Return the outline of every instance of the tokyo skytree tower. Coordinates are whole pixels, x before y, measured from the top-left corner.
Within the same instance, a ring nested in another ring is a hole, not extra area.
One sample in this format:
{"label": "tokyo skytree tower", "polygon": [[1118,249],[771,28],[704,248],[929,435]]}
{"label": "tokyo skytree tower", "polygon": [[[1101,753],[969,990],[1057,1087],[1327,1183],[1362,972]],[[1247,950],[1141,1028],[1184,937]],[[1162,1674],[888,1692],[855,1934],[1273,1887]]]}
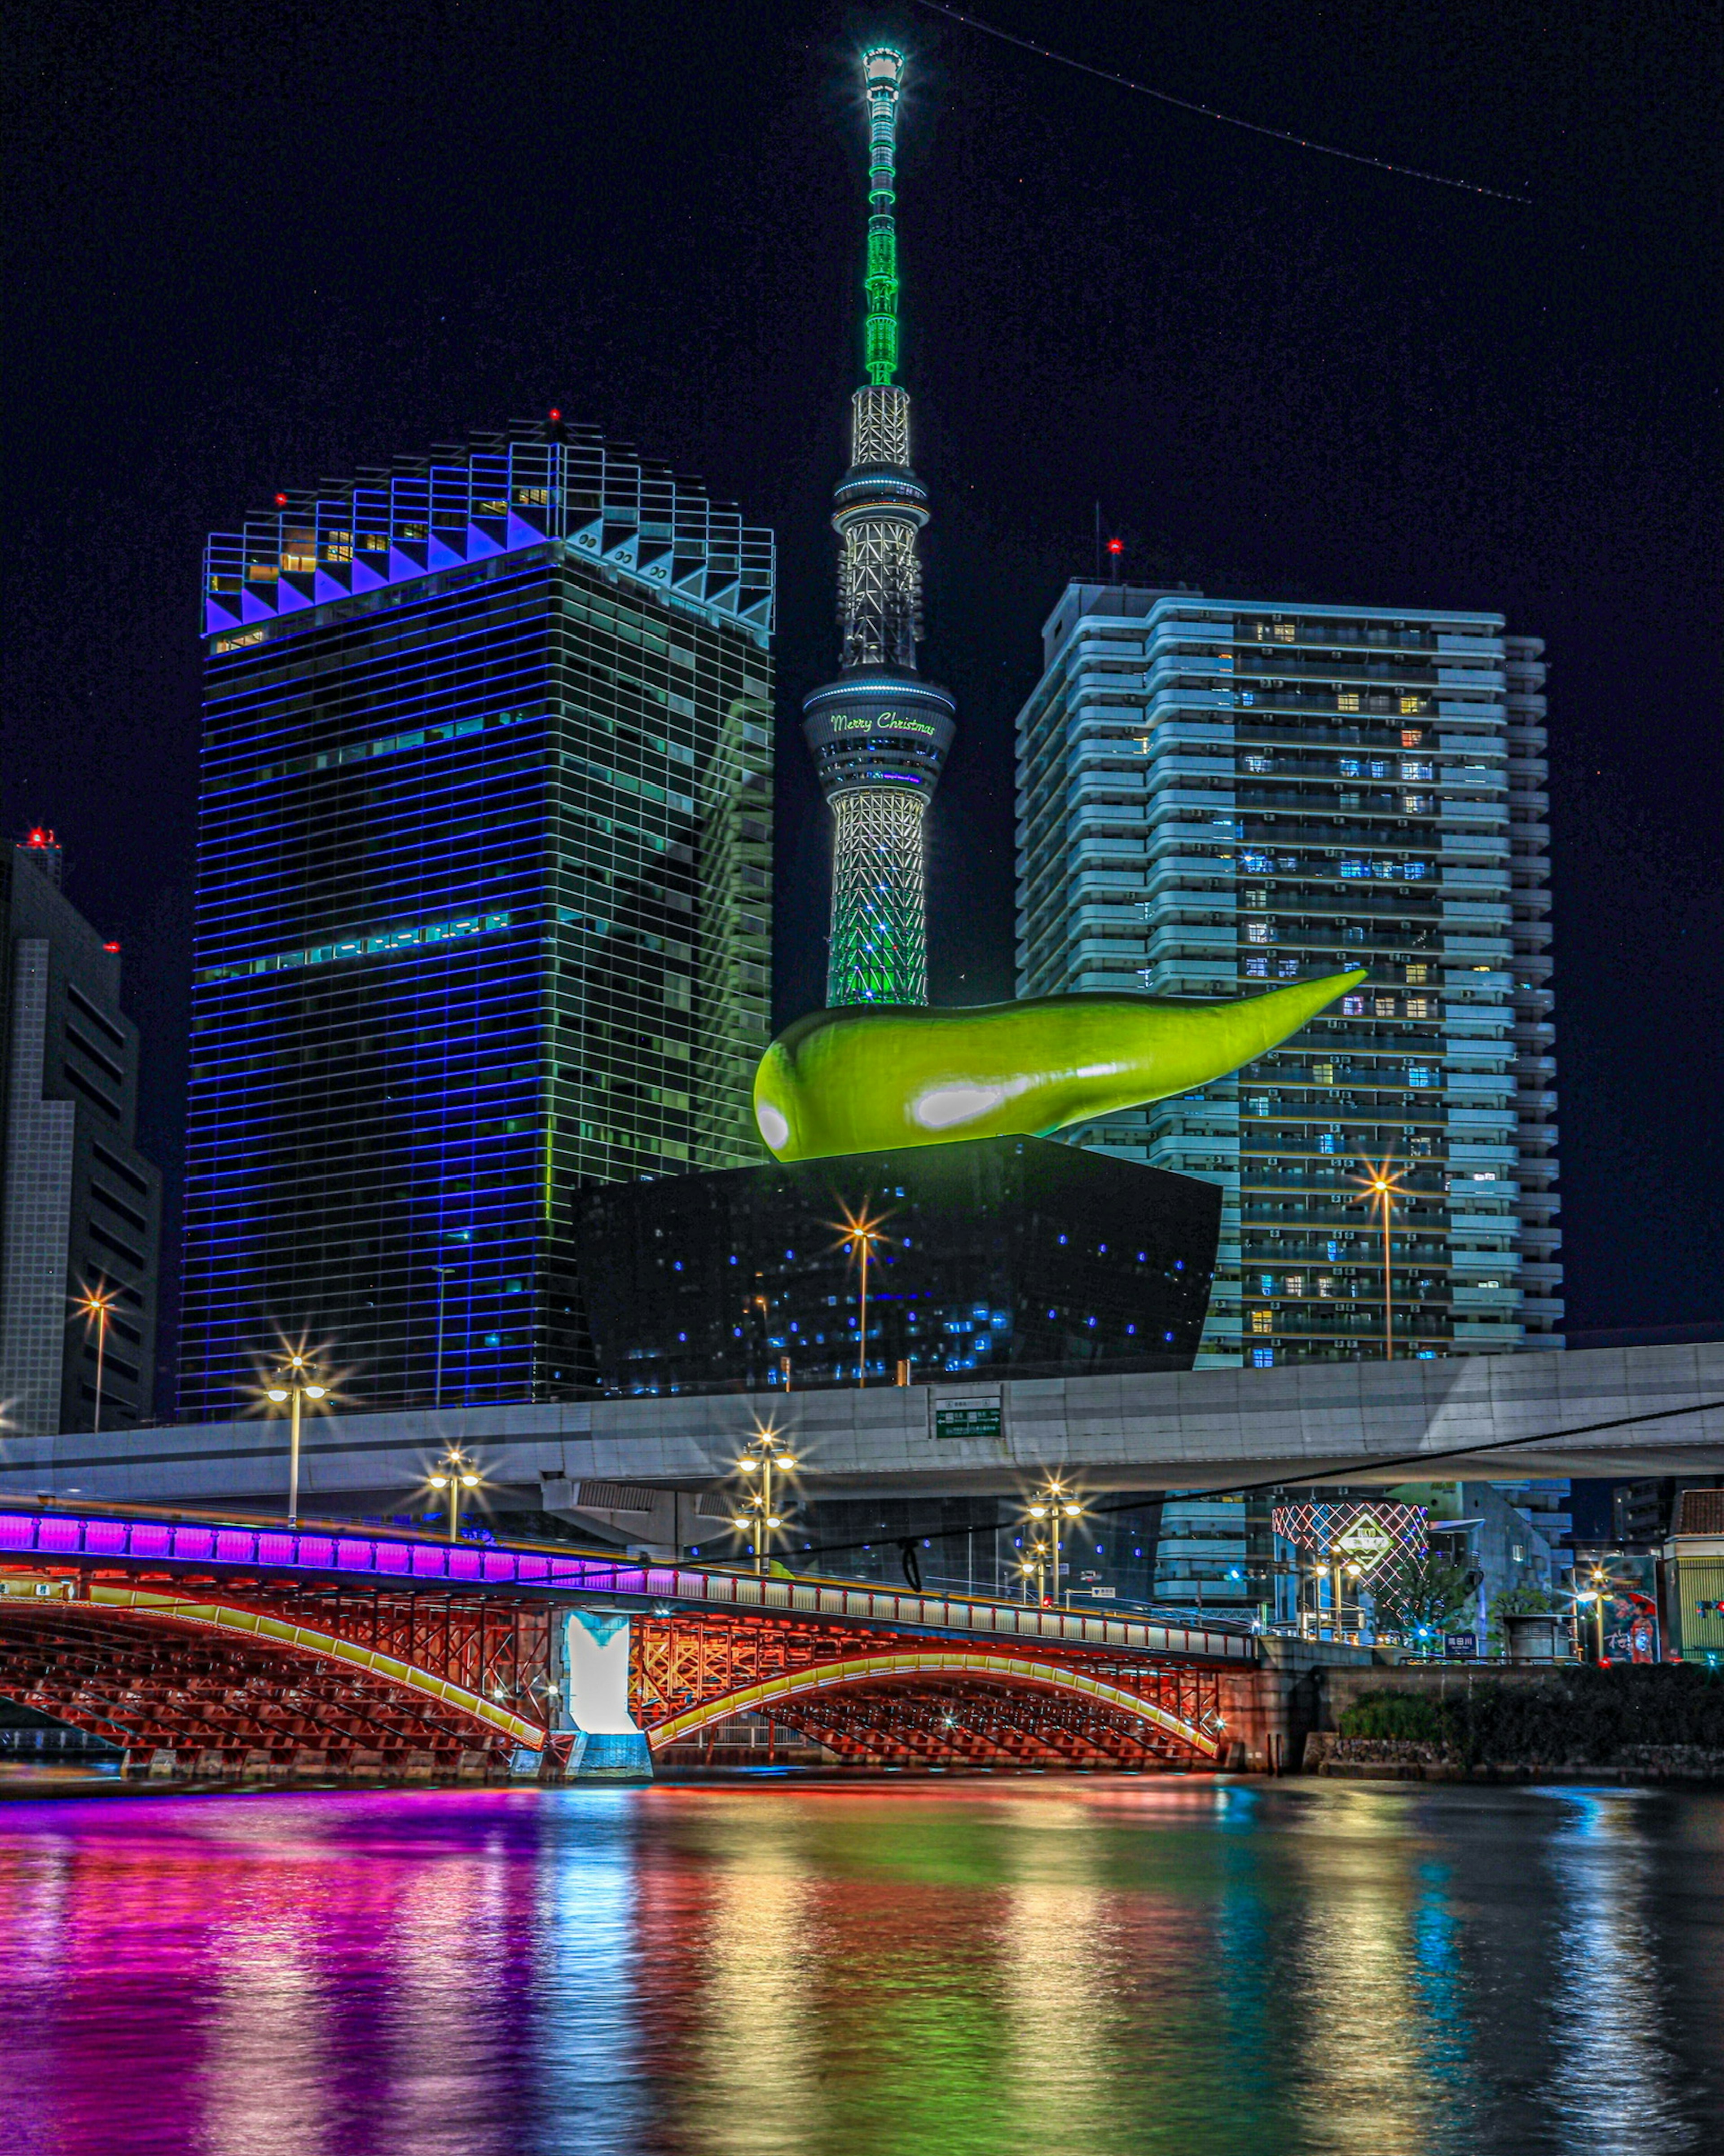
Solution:
{"label": "tokyo skytree tower", "polygon": [[904,54],[880,45],[863,54],[870,121],[869,221],[865,275],[865,365],[867,382],[853,393],[851,464],[834,490],[834,526],[843,544],[839,577],[841,674],[804,700],[804,727],[835,827],[827,1005],[926,1004],[924,818],[954,733],[955,702],[947,691],[918,677],[916,647],[922,630],[917,534],[928,520],[927,495],[910,467],[909,394],[894,382],[898,363],[898,284],[895,220],[895,139]]}

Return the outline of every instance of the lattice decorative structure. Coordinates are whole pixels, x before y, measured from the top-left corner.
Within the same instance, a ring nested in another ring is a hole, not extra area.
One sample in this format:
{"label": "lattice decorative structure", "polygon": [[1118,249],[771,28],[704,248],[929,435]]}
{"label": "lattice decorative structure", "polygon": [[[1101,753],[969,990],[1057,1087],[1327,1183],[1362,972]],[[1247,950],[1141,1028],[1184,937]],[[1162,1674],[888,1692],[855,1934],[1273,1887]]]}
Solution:
{"label": "lattice decorative structure", "polygon": [[926,1001],[923,926],[925,916],[922,827],[926,798],[900,789],[881,788],[843,793],[834,800],[834,888],[831,927],[831,972],[851,990],[842,1000],[922,1004]]}
{"label": "lattice decorative structure", "polygon": [[[1294,1544],[1304,1556],[1326,1563],[1339,1562],[1358,1563],[1362,1583],[1399,1582],[1426,1558],[1428,1548],[1428,1514],[1425,1507],[1395,1502],[1354,1500],[1347,1501],[1304,1501],[1275,1507],[1272,1516],[1273,1532]],[[1387,1547],[1372,1548],[1366,1536],[1349,1546],[1347,1537],[1373,1522],[1387,1539]]]}
{"label": "lattice decorative structure", "polygon": [[895,123],[904,59],[895,49],[880,45],[863,55],[870,126],[870,210],[865,287],[864,369],[868,381],[852,398],[851,465],[835,490],[833,524],[842,542],[838,599],[841,675],[804,701],[805,725],[822,787],[834,811],[835,839],[828,1004],[871,1003],[924,1004],[926,999],[923,816],[953,736],[952,697],[917,676],[916,647],[923,632],[917,536],[928,518],[926,494],[910,467],[910,397],[892,381],[898,365],[898,280],[894,215]]}

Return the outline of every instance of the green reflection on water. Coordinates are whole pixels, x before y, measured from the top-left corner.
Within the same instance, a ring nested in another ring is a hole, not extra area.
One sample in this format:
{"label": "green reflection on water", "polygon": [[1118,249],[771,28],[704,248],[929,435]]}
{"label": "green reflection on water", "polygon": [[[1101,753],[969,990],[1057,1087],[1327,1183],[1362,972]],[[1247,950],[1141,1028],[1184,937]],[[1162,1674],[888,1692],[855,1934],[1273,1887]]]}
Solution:
{"label": "green reflection on water", "polygon": [[1443,1952],[1444,1885],[1417,1835],[1386,1830],[1378,1794],[1326,1799],[1321,1835],[1271,1834],[1246,1791],[1167,1785],[1055,1785],[984,1797],[838,1793],[669,1797],[684,1848],[714,1864],[712,1891],[691,1948],[702,1971],[700,2066],[679,2083],[676,2122],[689,2146],[725,2156],[866,2150],[900,2156],[1035,2148],[1055,2156],[1180,2149],[1187,2156],[1243,2156],[1301,2146],[1412,2156],[1464,2143],[1465,2026],[1453,2008],[1453,1959]]}

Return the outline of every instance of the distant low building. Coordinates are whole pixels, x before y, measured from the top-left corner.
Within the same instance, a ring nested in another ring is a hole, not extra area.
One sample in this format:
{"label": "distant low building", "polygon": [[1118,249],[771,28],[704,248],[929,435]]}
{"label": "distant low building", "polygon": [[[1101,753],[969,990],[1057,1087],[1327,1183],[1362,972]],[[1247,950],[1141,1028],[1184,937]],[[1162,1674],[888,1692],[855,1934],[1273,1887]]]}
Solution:
{"label": "distant low building", "polygon": [[[161,1178],[135,1144],[139,1050],[138,1031],[120,1010],[121,950],[86,921],[59,890],[61,852],[51,832],[34,830],[22,844],[0,850],[0,1036],[4,1055],[3,1152],[0,1152],[0,1430],[19,1437],[151,1421],[157,1310]],[[106,1301],[105,1338],[100,1320],[75,1307],[87,1296]]]}

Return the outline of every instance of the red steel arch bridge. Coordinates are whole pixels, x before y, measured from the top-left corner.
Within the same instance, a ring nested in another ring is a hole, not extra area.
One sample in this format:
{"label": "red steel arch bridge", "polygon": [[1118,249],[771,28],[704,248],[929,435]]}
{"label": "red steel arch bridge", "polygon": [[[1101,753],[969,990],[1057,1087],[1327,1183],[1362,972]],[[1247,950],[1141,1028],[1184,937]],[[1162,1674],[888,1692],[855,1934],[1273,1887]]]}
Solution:
{"label": "red steel arch bridge", "polygon": [[713,1757],[715,1738],[750,1717],[839,1765],[953,1769],[1164,1769],[1222,1764],[1256,1668],[1257,1642],[1239,1632],[720,1568],[634,1561],[547,1545],[451,1544],[409,1532],[44,1503],[0,1509],[0,1696],[122,1747],[129,1770],[193,1775],[454,1779],[536,1771],[546,1777],[627,1774]]}

